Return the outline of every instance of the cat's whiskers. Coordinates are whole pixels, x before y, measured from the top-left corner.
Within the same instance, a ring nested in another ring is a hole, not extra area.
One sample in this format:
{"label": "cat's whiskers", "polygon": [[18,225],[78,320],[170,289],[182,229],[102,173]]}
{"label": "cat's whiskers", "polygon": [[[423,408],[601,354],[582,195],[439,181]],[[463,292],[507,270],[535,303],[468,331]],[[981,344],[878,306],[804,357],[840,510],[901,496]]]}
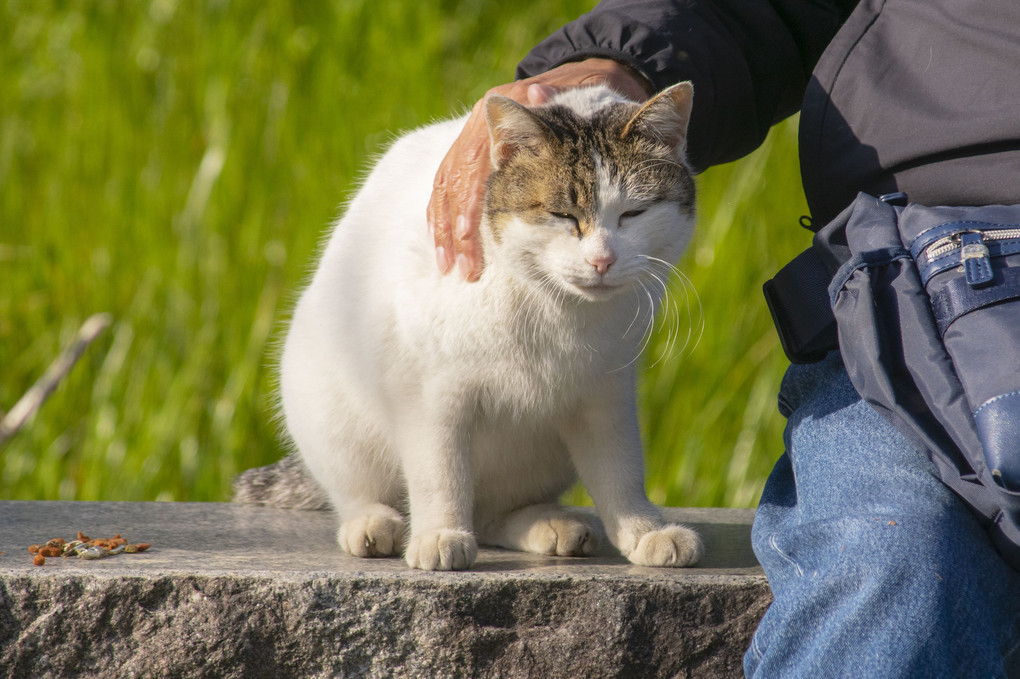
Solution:
{"label": "cat's whiskers", "polygon": [[[655,296],[640,278],[634,278],[635,281],[644,293],[649,303],[648,310],[648,321],[646,326],[642,333],[642,339],[641,343],[632,359],[625,364],[609,372],[617,372],[625,369],[634,364],[642,355],[650,343],[653,332],[655,313]],[[637,311],[634,319],[624,334],[624,338],[642,313],[643,307],[643,299],[636,286],[634,289],[637,300]]]}
{"label": "cat's whiskers", "polygon": [[[674,265],[662,259],[644,255],[644,259],[651,265],[664,270],[667,275],[674,274],[683,292],[684,298],[684,306],[687,312],[687,325],[688,331],[685,340],[679,350],[680,356],[692,352],[699,344],[704,331],[704,315],[701,300],[694,285],[683,271]],[[667,350],[666,357],[672,357],[679,337],[680,310],[675,295],[659,277],[655,276],[664,287],[664,298],[670,298],[676,314],[677,331],[672,339],[672,343],[667,342]],[[696,304],[696,315],[692,312],[691,293]],[[691,345],[691,340],[696,330],[697,336]],[[650,275],[654,275],[649,270],[645,270]]]}
{"label": "cat's whiskers", "polygon": [[[669,294],[668,285],[665,279],[649,268],[641,271],[656,281],[661,291],[660,305],[663,307],[661,321],[667,332],[666,345],[663,351],[651,366],[657,365],[661,361],[670,356],[670,349],[678,333],[679,311],[674,297]],[[649,339],[652,333],[651,327],[649,333]],[[673,314],[669,313],[672,308]]]}
{"label": "cat's whiskers", "polygon": [[[693,284],[683,271],[677,270],[679,278],[683,285],[686,306],[688,313],[688,336],[682,349],[685,353],[693,352],[700,342],[704,332],[705,326],[705,321],[701,301]],[[691,318],[691,309],[689,292],[693,292],[697,305],[697,316],[696,320]],[[693,345],[690,345],[691,336],[695,327],[697,328],[698,334],[694,341]]]}
{"label": "cat's whiskers", "polygon": [[643,336],[643,340],[641,345],[634,360],[644,354],[651,342],[654,332],[655,317],[657,306],[657,295],[650,291],[643,283],[642,286],[649,302],[648,311],[648,321]]}
{"label": "cat's whiskers", "polygon": [[530,336],[532,343],[539,342],[538,331],[543,324],[540,307],[550,303],[557,306],[561,304],[566,293],[549,272],[545,271],[535,263],[530,263],[528,280],[534,282],[536,286],[522,286],[524,297],[514,314],[510,327],[524,327],[530,330]]}
{"label": "cat's whiskers", "polygon": [[622,338],[626,338],[627,336],[633,328],[639,317],[641,312],[641,299],[636,287],[632,289],[637,300],[634,316],[627,328],[623,333]]}
{"label": "cat's whiskers", "polygon": [[[688,336],[681,351],[687,353],[693,352],[700,343],[705,327],[705,319],[701,300],[693,283],[685,273],[679,269],[675,269],[676,273],[683,287],[686,308],[688,313]],[[693,293],[697,306],[697,314],[696,318],[692,317],[691,312],[690,293]],[[697,335],[692,346],[690,343],[691,337],[695,328],[697,328]]]}
{"label": "cat's whiskers", "polygon": [[[659,360],[666,360],[673,357],[675,348],[681,331],[681,313],[676,294],[675,296],[668,293],[668,284],[664,283],[666,286],[664,293],[664,297],[668,300],[673,312],[670,321],[669,332],[666,346]],[[687,311],[687,324],[688,334],[685,340],[684,346],[689,342],[692,324],[692,319],[689,306],[689,300],[687,297],[685,287],[685,307]],[[669,271],[668,269],[666,275],[668,280]]]}

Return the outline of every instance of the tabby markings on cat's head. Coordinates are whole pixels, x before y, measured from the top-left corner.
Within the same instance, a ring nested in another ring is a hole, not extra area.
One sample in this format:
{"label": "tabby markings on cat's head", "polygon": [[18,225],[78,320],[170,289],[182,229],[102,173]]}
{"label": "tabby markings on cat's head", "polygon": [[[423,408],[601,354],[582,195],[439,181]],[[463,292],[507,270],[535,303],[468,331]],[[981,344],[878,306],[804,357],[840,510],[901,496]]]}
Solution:
{"label": "tabby markings on cat's head", "polygon": [[541,108],[528,109],[505,97],[491,96],[486,105],[493,168],[486,198],[484,227],[490,230],[497,252],[485,255],[505,258],[521,275],[557,284],[563,289],[587,299],[602,299],[630,287],[649,256],[673,262],[685,246],[694,209],[694,183],[683,158],[693,90],[687,82],[666,90],[643,105],[625,99],[603,87],[604,95],[594,99],[569,89]]}

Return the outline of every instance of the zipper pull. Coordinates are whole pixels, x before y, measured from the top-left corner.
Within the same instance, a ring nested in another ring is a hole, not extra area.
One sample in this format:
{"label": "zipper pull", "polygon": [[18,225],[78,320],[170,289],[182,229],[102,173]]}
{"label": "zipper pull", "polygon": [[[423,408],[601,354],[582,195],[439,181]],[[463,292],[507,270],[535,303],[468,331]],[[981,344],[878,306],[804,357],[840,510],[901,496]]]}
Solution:
{"label": "zipper pull", "polygon": [[988,285],[993,282],[994,274],[991,265],[990,253],[983,240],[981,233],[977,232],[966,232],[960,235],[960,243],[962,247],[961,256],[961,263],[964,269],[966,280],[970,287],[977,288]]}

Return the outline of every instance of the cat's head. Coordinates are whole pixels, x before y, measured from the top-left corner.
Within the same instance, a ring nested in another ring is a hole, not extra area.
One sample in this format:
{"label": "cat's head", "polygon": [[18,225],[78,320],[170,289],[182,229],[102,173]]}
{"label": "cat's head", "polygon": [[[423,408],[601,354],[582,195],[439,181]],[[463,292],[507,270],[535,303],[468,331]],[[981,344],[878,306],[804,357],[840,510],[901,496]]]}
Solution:
{"label": "cat's head", "polygon": [[693,93],[690,83],[682,83],[669,88],[643,104],[633,102],[603,86],[565,91],[540,108],[526,108],[503,96],[490,96],[486,103],[492,166],[485,206],[486,260],[496,260],[514,275],[585,300],[599,301],[653,282],[650,276],[662,278],[664,263],[672,264],[680,256],[690,237],[694,214],[694,182],[684,154]]}

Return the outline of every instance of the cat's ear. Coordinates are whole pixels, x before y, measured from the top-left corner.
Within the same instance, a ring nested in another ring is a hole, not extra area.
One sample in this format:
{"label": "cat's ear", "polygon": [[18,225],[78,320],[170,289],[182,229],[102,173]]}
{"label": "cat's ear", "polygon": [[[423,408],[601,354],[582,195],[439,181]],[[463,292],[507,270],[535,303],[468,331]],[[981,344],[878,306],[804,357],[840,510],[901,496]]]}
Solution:
{"label": "cat's ear", "polygon": [[622,137],[637,133],[659,141],[674,149],[677,156],[682,157],[686,148],[687,130],[691,114],[693,98],[693,85],[689,82],[682,82],[667,88],[644,103],[623,129]]}
{"label": "cat's ear", "polygon": [[534,152],[548,142],[548,129],[543,121],[530,110],[507,97],[493,94],[487,97],[485,104],[486,117],[490,138],[490,155],[492,164],[495,169],[500,169],[513,157],[523,151]]}

